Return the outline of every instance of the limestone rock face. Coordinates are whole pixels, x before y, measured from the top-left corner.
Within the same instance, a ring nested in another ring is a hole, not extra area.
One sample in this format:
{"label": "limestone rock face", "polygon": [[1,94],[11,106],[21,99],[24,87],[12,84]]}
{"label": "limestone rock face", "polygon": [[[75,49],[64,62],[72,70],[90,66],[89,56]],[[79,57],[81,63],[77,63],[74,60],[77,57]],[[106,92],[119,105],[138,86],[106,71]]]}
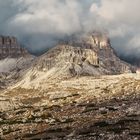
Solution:
{"label": "limestone rock face", "polygon": [[0,59],[3,59],[7,57],[12,57],[12,58],[24,56],[28,54],[27,50],[23,48],[21,48],[16,38],[15,37],[11,37],[7,36],[8,37],[4,36],[0,36]]}
{"label": "limestone rock face", "polygon": [[98,33],[93,33],[86,36],[78,38],[79,39],[75,38],[71,39],[66,42],[62,42],[58,45],[50,50],[45,54],[38,59],[34,64],[36,69],[40,71],[44,71],[46,72],[52,69],[52,68],[56,70],[57,68],[57,72],[58,74],[61,70],[61,73],[68,75],[66,74],[77,75],[92,75],[113,74],[118,74],[122,73],[131,72],[132,70],[132,66],[120,60],[111,46],[109,38],[106,35]]}
{"label": "limestone rock face", "polygon": [[[13,84],[24,75],[24,73],[31,65],[34,60],[35,57],[29,54],[28,51],[20,46],[16,38],[14,37],[4,36],[0,36],[0,89],[3,89]],[[8,108],[9,104],[7,101],[6,101],[3,101],[5,107],[7,106]]]}

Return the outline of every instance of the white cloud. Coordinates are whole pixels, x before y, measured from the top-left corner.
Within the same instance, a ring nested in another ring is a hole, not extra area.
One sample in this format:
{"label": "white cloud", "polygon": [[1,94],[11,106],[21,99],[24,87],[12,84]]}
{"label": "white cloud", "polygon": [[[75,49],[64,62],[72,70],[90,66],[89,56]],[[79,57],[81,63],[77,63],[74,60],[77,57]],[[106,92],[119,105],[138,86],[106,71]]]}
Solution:
{"label": "white cloud", "polygon": [[[94,2],[92,6],[91,7],[91,11],[95,12],[95,14],[97,14],[102,18],[103,18],[109,22],[120,22],[128,24],[138,24],[136,23],[140,22],[140,18],[138,13],[139,9],[140,1],[138,0],[132,0],[134,1],[130,0],[101,0],[101,5],[99,6],[95,3]],[[96,7],[95,9],[93,8]]]}
{"label": "white cloud", "polygon": [[[90,11],[98,17],[97,20],[99,20],[103,22],[102,26],[108,30],[111,37],[114,38],[119,38],[122,46],[118,46],[118,39],[116,42],[114,41],[117,50],[120,50],[120,53],[127,53],[128,55],[132,55],[139,54],[136,52],[140,52],[140,44],[138,43],[140,39],[140,15],[138,14],[140,2],[139,0],[101,0],[101,1],[100,5],[99,5],[95,3],[92,4]],[[133,54],[132,52],[133,49]]]}
{"label": "white cloud", "polygon": [[69,34],[76,32],[80,29],[81,31],[80,26],[79,16],[76,10],[76,14],[75,11],[76,9],[80,10],[80,8],[77,2],[73,0],[70,1],[66,0],[66,2],[64,3],[60,2],[60,0],[53,0],[49,1],[43,0],[41,2],[37,0],[30,0],[26,1],[22,1],[23,6],[28,4],[28,9],[27,7],[26,11],[20,13],[15,16],[12,22],[12,25],[15,26],[15,25],[19,27],[20,28],[24,26],[24,30],[25,28],[26,32],[33,33],[44,33],[48,32],[52,33]]}

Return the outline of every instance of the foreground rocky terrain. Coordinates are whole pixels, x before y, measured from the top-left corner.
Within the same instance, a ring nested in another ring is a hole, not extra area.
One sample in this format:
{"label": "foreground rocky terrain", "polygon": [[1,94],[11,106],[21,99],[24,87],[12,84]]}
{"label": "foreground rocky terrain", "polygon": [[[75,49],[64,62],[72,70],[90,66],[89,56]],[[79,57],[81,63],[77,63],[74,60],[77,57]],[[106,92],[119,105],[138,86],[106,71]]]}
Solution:
{"label": "foreground rocky terrain", "polygon": [[[5,140],[12,140],[16,139],[21,140],[44,140],[48,139],[57,140],[89,140],[87,139],[96,140],[140,140],[140,75],[135,73],[136,68],[125,62],[119,59],[111,46],[110,41],[104,34],[94,33],[80,38],[73,38],[67,41],[63,41],[41,56],[36,58],[29,54],[23,55],[19,55],[16,57],[10,56],[11,53],[7,53],[8,57],[0,59],[0,139]],[[11,45],[7,47],[10,49]]]}
{"label": "foreground rocky terrain", "polygon": [[57,80],[46,83],[47,90],[32,89],[18,88],[13,89],[0,94],[1,102],[0,125],[1,139],[11,140],[12,139],[56,139],[71,139],[69,140],[78,139],[97,139],[102,140],[109,139],[138,140],[140,137],[140,76],[135,74],[124,74],[126,75],[112,76],[88,77],[74,78],[68,79],[61,81],[57,81]]}

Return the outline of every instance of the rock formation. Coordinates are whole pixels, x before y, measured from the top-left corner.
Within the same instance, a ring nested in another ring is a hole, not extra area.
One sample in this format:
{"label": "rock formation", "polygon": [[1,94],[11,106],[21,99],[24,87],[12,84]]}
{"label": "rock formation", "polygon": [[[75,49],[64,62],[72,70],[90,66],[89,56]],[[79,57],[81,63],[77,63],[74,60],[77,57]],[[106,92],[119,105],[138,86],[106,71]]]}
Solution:
{"label": "rock formation", "polygon": [[10,85],[11,84],[15,83],[18,79],[22,77],[23,74],[24,76],[24,71],[30,67],[32,63],[33,59],[34,61],[34,56],[30,55],[26,49],[21,47],[18,42],[16,38],[14,37],[4,36],[0,36],[0,89],[2,89]]}
{"label": "rock formation", "polygon": [[68,41],[64,41],[62,42],[58,45],[50,50],[45,54],[39,58],[35,64],[34,64],[36,69],[42,71],[46,71],[46,72],[52,69],[52,68],[56,68],[57,70],[62,72],[65,73],[73,75],[91,75],[112,74],[118,74],[122,73],[131,72],[132,70],[132,66],[120,60],[111,46],[109,38],[105,35],[100,33],[92,33],[82,37],[69,39]]}
{"label": "rock formation", "polygon": [[21,48],[16,38],[15,37],[11,37],[7,36],[8,37],[4,36],[0,36],[0,59],[3,59],[7,57],[12,57],[12,58],[24,56],[28,54],[27,50],[23,48]]}

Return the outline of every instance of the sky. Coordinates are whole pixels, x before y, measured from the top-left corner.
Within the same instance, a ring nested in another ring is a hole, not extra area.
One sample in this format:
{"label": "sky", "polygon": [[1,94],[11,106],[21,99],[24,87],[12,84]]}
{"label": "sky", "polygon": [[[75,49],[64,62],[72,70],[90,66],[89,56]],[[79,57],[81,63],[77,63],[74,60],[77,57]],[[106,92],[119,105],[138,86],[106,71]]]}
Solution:
{"label": "sky", "polygon": [[34,52],[42,50],[53,46],[58,40],[70,35],[78,33],[84,33],[95,30],[106,31],[108,32],[108,36],[110,37],[112,45],[119,54],[127,58],[140,57],[140,19],[139,10],[140,0],[79,0],[0,0],[0,34],[5,35],[9,35],[16,36],[20,41],[24,45]]}

